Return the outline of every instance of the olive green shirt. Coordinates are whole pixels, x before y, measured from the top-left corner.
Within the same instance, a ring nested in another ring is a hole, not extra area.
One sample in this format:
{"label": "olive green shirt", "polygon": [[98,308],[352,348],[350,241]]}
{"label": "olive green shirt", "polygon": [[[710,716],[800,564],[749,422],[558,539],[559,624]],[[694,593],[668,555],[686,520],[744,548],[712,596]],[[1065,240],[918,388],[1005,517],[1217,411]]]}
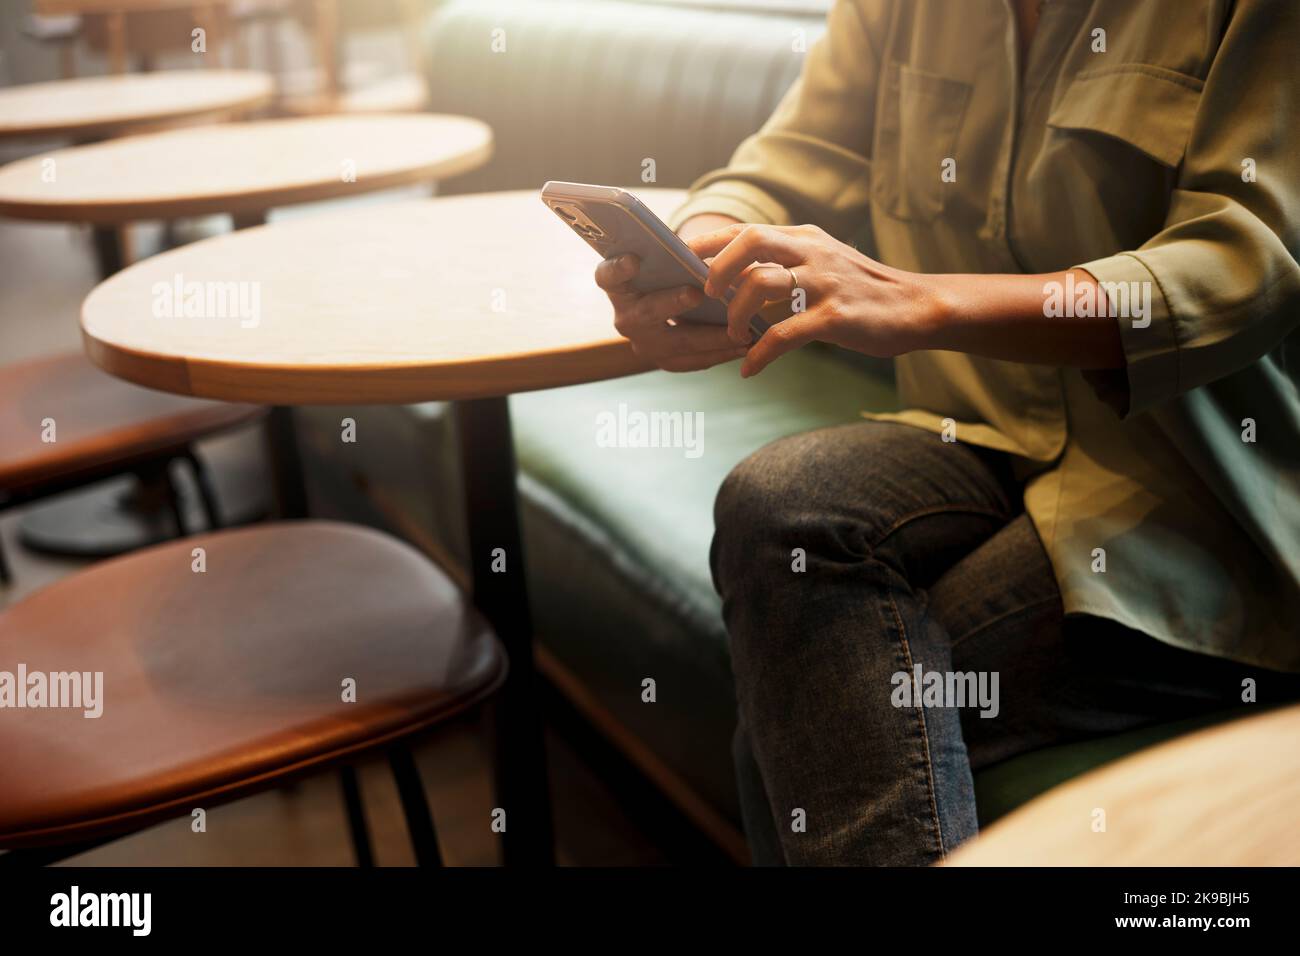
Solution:
{"label": "olive green shirt", "polygon": [[674,223],[707,211],[773,224],[813,222],[897,267],[920,272],[1044,273],[1078,267],[1094,276],[1113,298],[1135,293],[1118,320],[1127,366],[1095,374],[931,350],[896,360],[903,413],[881,416],[941,431],[949,418],[957,440],[1012,452],[1026,477],[1025,505],[1049,553],[1067,612],[1103,616],[1178,646],[1276,669],[1300,670],[1300,121],[1300,2],[1278,0],[1047,0],[1022,71],[1011,0],[844,0],[833,7],[825,36],[808,51],[802,75],[761,130],[741,144],[728,167],[700,178]]}

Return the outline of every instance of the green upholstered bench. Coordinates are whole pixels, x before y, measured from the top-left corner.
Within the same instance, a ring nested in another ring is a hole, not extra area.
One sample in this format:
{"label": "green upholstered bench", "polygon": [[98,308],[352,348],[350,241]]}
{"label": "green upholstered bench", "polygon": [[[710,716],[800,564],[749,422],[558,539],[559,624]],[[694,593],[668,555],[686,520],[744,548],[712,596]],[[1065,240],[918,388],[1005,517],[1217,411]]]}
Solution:
{"label": "green upholstered bench", "polygon": [[[860,411],[896,409],[894,388],[876,364],[814,346],[780,360],[754,380],[741,381],[735,364],[692,375],[661,373],[516,397],[511,402],[526,499],[530,578],[544,641],[619,721],[660,754],[696,789],[730,814],[736,813],[728,747],[735,714],[726,638],[708,564],[714,495],[731,467],[764,444],[785,435],[860,419]],[[981,823],[985,825],[1060,782],[1138,749],[1215,722],[1211,716],[1036,751],[978,773],[976,783]],[[680,449],[602,449],[595,444],[597,414],[616,410],[620,402],[630,410],[703,412],[702,455],[689,460]],[[640,702],[641,679],[655,677],[658,701],[653,707]]]}

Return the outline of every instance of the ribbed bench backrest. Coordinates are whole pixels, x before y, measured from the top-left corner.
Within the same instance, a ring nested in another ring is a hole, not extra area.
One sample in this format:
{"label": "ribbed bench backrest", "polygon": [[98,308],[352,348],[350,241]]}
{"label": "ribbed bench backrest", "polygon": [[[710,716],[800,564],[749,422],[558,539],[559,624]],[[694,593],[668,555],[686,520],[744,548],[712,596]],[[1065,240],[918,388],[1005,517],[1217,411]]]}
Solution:
{"label": "ribbed bench backrest", "polygon": [[823,17],[697,8],[639,2],[566,2],[547,0],[502,3],[456,0],[431,17],[427,39],[433,110],[480,117],[495,129],[495,157],[486,167],[445,184],[443,193],[537,187],[549,179],[624,185],[642,184],[643,162],[654,160],[655,186],[686,187],[702,173],[726,163],[737,144],[761,125],[800,71],[805,49],[824,29]]}

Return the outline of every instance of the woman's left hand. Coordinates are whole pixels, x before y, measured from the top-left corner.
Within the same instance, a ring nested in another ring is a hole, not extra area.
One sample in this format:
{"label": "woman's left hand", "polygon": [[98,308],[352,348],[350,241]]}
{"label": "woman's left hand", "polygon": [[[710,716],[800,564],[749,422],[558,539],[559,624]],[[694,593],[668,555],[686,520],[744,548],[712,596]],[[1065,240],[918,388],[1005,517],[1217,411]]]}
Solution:
{"label": "woman's left hand", "polygon": [[878,357],[892,357],[927,345],[933,329],[944,313],[944,298],[935,277],[895,269],[879,263],[813,225],[787,227],[739,224],[691,238],[687,243],[703,260],[712,257],[705,293],[720,299],[728,288],[736,290],[728,309],[728,332],[733,341],[743,345],[750,342],[749,319],[773,301],[790,303],[792,315],[772,326],[751,348],[741,366],[741,376],[753,376],[782,354],[816,339]]}

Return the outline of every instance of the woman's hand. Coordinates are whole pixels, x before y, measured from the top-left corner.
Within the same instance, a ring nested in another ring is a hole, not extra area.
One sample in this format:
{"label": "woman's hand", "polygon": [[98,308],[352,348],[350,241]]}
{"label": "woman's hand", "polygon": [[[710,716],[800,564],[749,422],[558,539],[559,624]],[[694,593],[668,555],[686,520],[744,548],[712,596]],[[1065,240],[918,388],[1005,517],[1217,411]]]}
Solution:
{"label": "woman's hand", "polygon": [[[639,263],[634,255],[603,260],[595,271],[596,284],[606,291],[614,307],[616,330],[630,341],[634,353],[664,370],[680,372],[704,369],[745,356],[748,349],[731,340],[725,328],[686,322],[669,325],[669,320],[699,305],[705,297],[698,289],[685,286],[647,294],[638,293],[629,286],[639,271]],[[682,227],[681,234],[684,238],[703,230],[708,231],[736,221],[716,214],[691,217]]]}
{"label": "woman's hand", "polygon": [[[726,328],[689,323],[670,324],[670,320],[700,304],[703,294],[688,286],[646,294],[636,293],[629,285],[640,267],[633,256],[604,260],[596,270],[596,280],[614,303],[616,329],[631,341],[634,352],[670,372],[698,370],[742,357],[741,376],[752,377],[785,352],[817,339],[878,357],[892,357],[918,349],[950,350],[1010,361],[1089,369],[1122,367],[1125,361],[1117,321],[1109,313],[1104,291],[1085,270],[1038,275],[932,275],[906,272],[879,263],[813,226],[781,227],[735,223],[703,233],[693,230],[694,219],[682,226],[683,239],[711,267],[705,292],[720,299],[728,288],[734,289]],[[1065,318],[1045,307],[1065,287],[1088,293],[1096,307]],[[750,347],[749,319],[767,306],[766,319],[778,308],[790,316],[776,323]]]}
{"label": "woman's hand", "polygon": [[689,239],[688,244],[703,260],[712,257],[706,293],[720,299],[728,288],[736,290],[728,309],[728,334],[736,345],[750,342],[749,319],[770,302],[788,302],[793,314],[774,325],[751,347],[740,371],[743,377],[755,375],[779,356],[810,341],[820,340],[878,357],[892,357],[927,345],[947,308],[939,278],[886,267],[811,225],[788,227],[736,224]]}
{"label": "woman's hand", "polygon": [[[742,377],[755,375],[779,356],[810,341],[820,340],[884,359],[919,349],[950,350],[1007,361],[1087,369],[1124,368],[1125,358],[1119,327],[1104,288],[1084,269],[1036,275],[999,274],[913,274],[881,264],[813,226],[780,227],[736,224],[687,240],[697,255],[711,263],[705,293],[720,298],[730,286],[736,291],[728,308],[728,332],[736,344],[750,341],[749,319],[766,304],[784,301],[793,314],[775,324],[753,345],[741,367]],[[1063,315],[1055,305],[1072,288],[1076,307]]]}

